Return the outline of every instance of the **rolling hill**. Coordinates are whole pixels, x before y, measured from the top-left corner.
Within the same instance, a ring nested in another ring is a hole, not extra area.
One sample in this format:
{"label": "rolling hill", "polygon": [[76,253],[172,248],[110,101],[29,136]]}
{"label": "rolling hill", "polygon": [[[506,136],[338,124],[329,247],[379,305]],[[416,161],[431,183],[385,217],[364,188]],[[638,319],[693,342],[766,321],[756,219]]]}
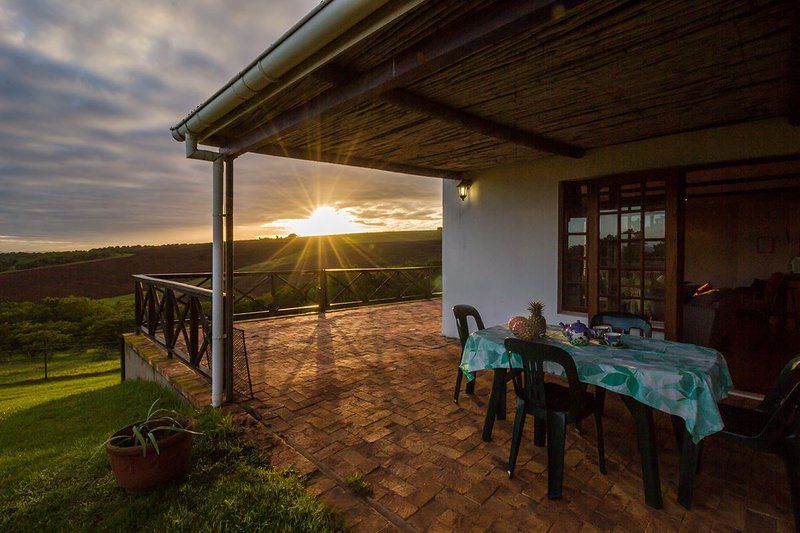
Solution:
{"label": "rolling hill", "polygon": [[[85,296],[95,298],[104,298],[133,293],[132,275],[183,272],[205,272],[211,269],[211,245],[207,244],[181,244],[127,248],[125,255],[90,261],[79,262],[0,274],[0,299],[16,301],[38,300],[45,297]],[[238,270],[278,270],[441,264],[441,231],[423,231],[366,233],[329,236],[239,241],[235,243],[235,262]]]}

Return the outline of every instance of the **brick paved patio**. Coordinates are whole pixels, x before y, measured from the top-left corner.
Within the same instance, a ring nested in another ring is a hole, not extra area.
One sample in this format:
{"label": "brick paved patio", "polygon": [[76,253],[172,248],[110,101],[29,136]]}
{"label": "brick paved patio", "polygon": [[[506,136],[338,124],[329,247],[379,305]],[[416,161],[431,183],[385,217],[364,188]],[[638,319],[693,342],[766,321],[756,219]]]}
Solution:
{"label": "brick paved patio", "polygon": [[[568,435],[563,500],[546,499],[546,450],[532,446],[532,425],[528,423],[514,481],[505,472],[513,413],[495,425],[492,443],[481,442],[480,435],[492,374],[479,375],[475,396],[462,394],[459,406],[451,401],[459,350],[458,342],[440,337],[441,302],[437,300],[332,312],[326,316],[308,315],[238,323],[246,332],[256,399],[229,408],[253,437],[273,448],[272,459],[275,466],[293,466],[308,476],[310,489],[344,514],[348,525],[357,531],[406,530],[512,531],[674,530],[691,531],[793,531],[787,486],[782,465],[771,457],[732,447],[712,438],[706,442],[702,470],[697,479],[693,509],[688,512],[677,503],[677,455],[668,415],[656,412],[664,509],[656,511],[645,506],[632,419],[618,398],[609,395],[605,420],[608,475],[598,473],[593,424],[584,424],[584,436],[573,430]],[[207,384],[175,360],[150,354],[144,357],[196,404],[208,402]],[[363,473],[374,491],[369,498],[356,497],[344,479],[355,473]],[[143,343],[155,347],[142,336],[127,338],[144,355]]]}
{"label": "brick paved patio", "polygon": [[480,435],[492,375],[479,376],[474,398],[463,393],[458,407],[451,399],[459,351],[458,342],[440,337],[441,301],[426,301],[313,315],[244,323],[251,360],[259,415],[294,446],[330,474],[310,483],[316,493],[344,496],[335,481],[361,471],[371,483],[374,491],[368,503],[397,520],[381,524],[377,517],[365,524],[360,516],[350,516],[350,524],[366,529],[405,526],[417,529],[502,530],[661,530],[666,529],[775,531],[792,530],[787,487],[780,461],[711,440],[705,447],[703,470],[698,477],[693,508],[689,513],[676,503],[677,457],[668,416],[657,414],[664,509],[655,511],[645,507],[632,421],[619,400],[612,395],[607,410],[608,476],[598,473],[593,425],[586,423],[584,436],[571,430],[567,443],[564,498],[558,502],[546,499],[546,458],[544,449],[533,447],[530,428],[520,456],[514,481],[505,473],[512,415],[496,424],[492,443],[481,442]]}

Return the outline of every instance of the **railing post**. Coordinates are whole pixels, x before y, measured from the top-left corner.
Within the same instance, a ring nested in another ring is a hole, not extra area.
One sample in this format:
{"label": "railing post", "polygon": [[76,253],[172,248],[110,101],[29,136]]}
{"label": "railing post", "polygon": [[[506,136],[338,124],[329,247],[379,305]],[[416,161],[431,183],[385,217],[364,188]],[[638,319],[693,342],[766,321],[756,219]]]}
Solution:
{"label": "railing post", "polygon": [[165,289],[164,294],[164,336],[168,357],[172,358],[172,352],[176,342],[175,329],[175,320],[174,291],[171,289]]}
{"label": "railing post", "polygon": [[147,291],[148,289],[147,316],[147,326],[149,335],[155,335],[158,323],[157,317],[156,298],[156,289],[152,284],[148,284]]}
{"label": "railing post", "polygon": [[135,288],[135,320],[136,332],[139,333],[143,324],[143,304],[142,299],[143,299],[141,283],[138,280],[134,282]]}
{"label": "railing post", "polygon": [[270,313],[277,313],[279,308],[277,300],[275,276],[274,272],[270,272],[270,290],[272,301],[270,307]]}
{"label": "railing post", "polygon": [[318,291],[319,307],[319,312],[324,313],[328,308],[328,294],[327,271],[323,268],[319,273],[319,287]]}
{"label": "railing post", "polygon": [[189,340],[187,348],[190,362],[195,363],[199,358],[199,315],[198,310],[199,302],[196,297],[190,295],[188,302],[189,310],[188,314],[189,324],[188,331]]}
{"label": "railing post", "polygon": [[428,268],[425,272],[425,277],[426,281],[425,286],[426,296],[427,300],[432,298],[432,270]]}

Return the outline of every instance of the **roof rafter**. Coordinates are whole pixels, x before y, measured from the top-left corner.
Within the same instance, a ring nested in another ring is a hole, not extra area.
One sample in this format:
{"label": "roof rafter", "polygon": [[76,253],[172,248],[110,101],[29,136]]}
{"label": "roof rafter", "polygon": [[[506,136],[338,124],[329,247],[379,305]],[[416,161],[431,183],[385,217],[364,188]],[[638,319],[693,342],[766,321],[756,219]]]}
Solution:
{"label": "roof rafter", "polygon": [[460,20],[398,55],[361,74],[345,85],[335,87],[323,93],[301,106],[288,110],[223,147],[225,153],[236,155],[252,151],[311,120],[320,118],[329,113],[355,103],[377,97],[381,94],[410,84],[457,62],[487,46],[531,28],[561,17],[569,9],[581,4],[587,0],[505,0],[465,20]]}
{"label": "roof rafter", "polygon": [[[485,135],[545,152],[576,158],[582,157],[586,153],[583,148],[546,137],[533,132],[496,122],[439,102],[405,89],[394,89],[380,95],[380,98],[394,105],[420,113],[448,123],[457,125]],[[315,72],[314,76],[336,85],[345,85],[348,79],[353,79],[357,75],[348,69],[337,65],[328,65]]]}
{"label": "roof rafter", "polygon": [[252,152],[261,154],[314,161],[320,161],[335,164],[375,169],[414,175],[459,180],[463,178],[463,173],[451,170],[431,168],[360,157],[343,154],[325,152],[287,147],[274,144],[260,146]]}

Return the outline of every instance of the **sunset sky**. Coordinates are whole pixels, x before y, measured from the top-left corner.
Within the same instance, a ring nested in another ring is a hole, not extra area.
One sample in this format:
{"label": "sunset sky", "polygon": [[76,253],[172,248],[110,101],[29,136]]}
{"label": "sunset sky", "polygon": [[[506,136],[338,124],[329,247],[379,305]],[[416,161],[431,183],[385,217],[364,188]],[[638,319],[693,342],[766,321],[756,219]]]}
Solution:
{"label": "sunset sky", "polygon": [[[103,0],[68,2],[57,0],[0,0],[0,215],[0,251],[75,249],[109,245],[210,241],[210,164],[184,159],[183,146],[172,139],[167,129],[231,78],[308,11],[318,0],[137,1]],[[236,239],[304,231],[323,223],[349,230],[433,229],[441,225],[441,183],[438,179],[410,177],[384,172],[247,154],[236,161]],[[314,222],[304,222],[320,205],[332,208],[316,210]]]}

